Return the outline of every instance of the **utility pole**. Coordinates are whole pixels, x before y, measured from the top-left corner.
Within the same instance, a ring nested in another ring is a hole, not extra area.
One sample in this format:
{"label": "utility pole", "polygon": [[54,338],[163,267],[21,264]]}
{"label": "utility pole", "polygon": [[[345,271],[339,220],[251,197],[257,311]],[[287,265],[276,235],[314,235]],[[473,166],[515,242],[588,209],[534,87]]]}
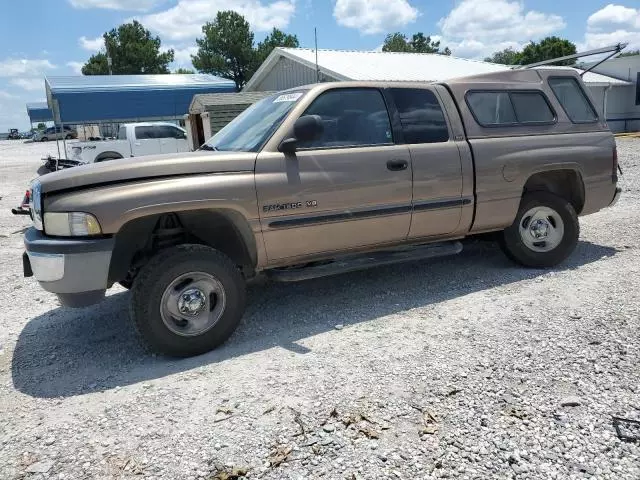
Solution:
{"label": "utility pole", "polygon": [[320,83],[320,72],[318,64],[318,49],[317,32],[317,28],[314,27],[315,48],[315,53],[316,79],[316,83]]}
{"label": "utility pole", "polygon": [[108,70],[109,75],[112,75],[112,59],[110,55],[109,56],[108,46],[105,38],[105,47],[107,60]]}

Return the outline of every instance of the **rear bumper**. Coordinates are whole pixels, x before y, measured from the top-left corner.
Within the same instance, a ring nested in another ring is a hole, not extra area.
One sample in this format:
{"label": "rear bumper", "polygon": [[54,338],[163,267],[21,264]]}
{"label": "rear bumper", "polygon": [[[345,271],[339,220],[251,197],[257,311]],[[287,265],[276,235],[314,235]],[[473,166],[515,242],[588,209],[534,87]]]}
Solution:
{"label": "rear bumper", "polygon": [[104,296],[107,286],[107,279],[114,242],[113,238],[97,239],[54,238],[46,236],[34,228],[30,228],[25,233],[25,245],[24,272],[25,276],[34,276],[44,290],[57,294],[63,305],[75,307],[89,305],[99,302]]}
{"label": "rear bumper", "polygon": [[620,189],[617,185],[617,177],[613,176],[608,176],[587,182],[585,181],[584,189],[585,195],[585,203],[580,215],[586,215],[597,212],[604,208],[611,207],[620,195]]}

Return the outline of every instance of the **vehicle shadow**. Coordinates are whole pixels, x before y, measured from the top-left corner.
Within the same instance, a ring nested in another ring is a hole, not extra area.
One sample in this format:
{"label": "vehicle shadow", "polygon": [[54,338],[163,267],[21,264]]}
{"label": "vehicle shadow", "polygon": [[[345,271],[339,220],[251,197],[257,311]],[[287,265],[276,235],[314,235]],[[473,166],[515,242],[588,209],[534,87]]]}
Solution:
{"label": "vehicle shadow", "polygon": [[[249,286],[247,311],[240,326],[227,343],[214,351],[197,357],[177,360],[148,354],[138,344],[128,318],[128,292],[111,295],[98,306],[80,310],[57,308],[29,321],[19,336],[12,358],[12,377],[15,388],[28,395],[45,398],[75,396],[145,381],[278,346],[302,354],[308,350],[295,342],[333,329],[336,324],[351,325],[369,321],[390,314],[441,302],[459,296],[544,275],[550,271],[519,268],[507,260],[493,243],[475,240],[466,243],[463,253],[456,256],[398,265],[291,284],[264,282]],[[569,261],[552,271],[571,270],[617,253],[617,249],[580,241]]]}

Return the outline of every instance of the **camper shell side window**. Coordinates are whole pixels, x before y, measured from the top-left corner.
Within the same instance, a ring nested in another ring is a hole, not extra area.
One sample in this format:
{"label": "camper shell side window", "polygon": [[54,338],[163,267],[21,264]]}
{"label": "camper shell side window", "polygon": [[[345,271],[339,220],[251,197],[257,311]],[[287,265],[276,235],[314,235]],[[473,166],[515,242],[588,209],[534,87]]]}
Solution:
{"label": "camper shell side window", "polygon": [[598,121],[598,116],[591,102],[579,83],[575,78],[566,76],[554,76],[548,78],[549,85],[554,94],[572,123],[593,123]]}
{"label": "camper shell side window", "polygon": [[476,122],[483,127],[507,127],[545,125],[557,123],[557,116],[544,92],[540,90],[481,90],[476,89],[468,91],[464,96],[468,107]]}

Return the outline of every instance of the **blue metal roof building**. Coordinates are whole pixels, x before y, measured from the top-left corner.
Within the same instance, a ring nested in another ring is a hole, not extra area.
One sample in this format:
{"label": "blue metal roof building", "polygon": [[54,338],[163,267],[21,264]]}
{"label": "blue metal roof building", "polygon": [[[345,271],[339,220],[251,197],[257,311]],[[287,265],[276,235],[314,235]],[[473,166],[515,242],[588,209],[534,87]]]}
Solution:
{"label": "blue metal roof building", "polygon": [[27,103],[26,105],[27,113],[30,119],[30,124],[41,122],[46,122],[53,121],[53,115],[46,102],[36,102],[34,103]]}
{"label": "blue metal roof building", "polygon": [[45,85],[48,105],[52,111],[56,124],[111,123],[131,121],[144,121],[179,118],[188,113],[190,102],[195,94],[234,92],[236,89],[233,81],[211,75],[191,74],[165,74],[159,75],[64,76],[45,77]]}

